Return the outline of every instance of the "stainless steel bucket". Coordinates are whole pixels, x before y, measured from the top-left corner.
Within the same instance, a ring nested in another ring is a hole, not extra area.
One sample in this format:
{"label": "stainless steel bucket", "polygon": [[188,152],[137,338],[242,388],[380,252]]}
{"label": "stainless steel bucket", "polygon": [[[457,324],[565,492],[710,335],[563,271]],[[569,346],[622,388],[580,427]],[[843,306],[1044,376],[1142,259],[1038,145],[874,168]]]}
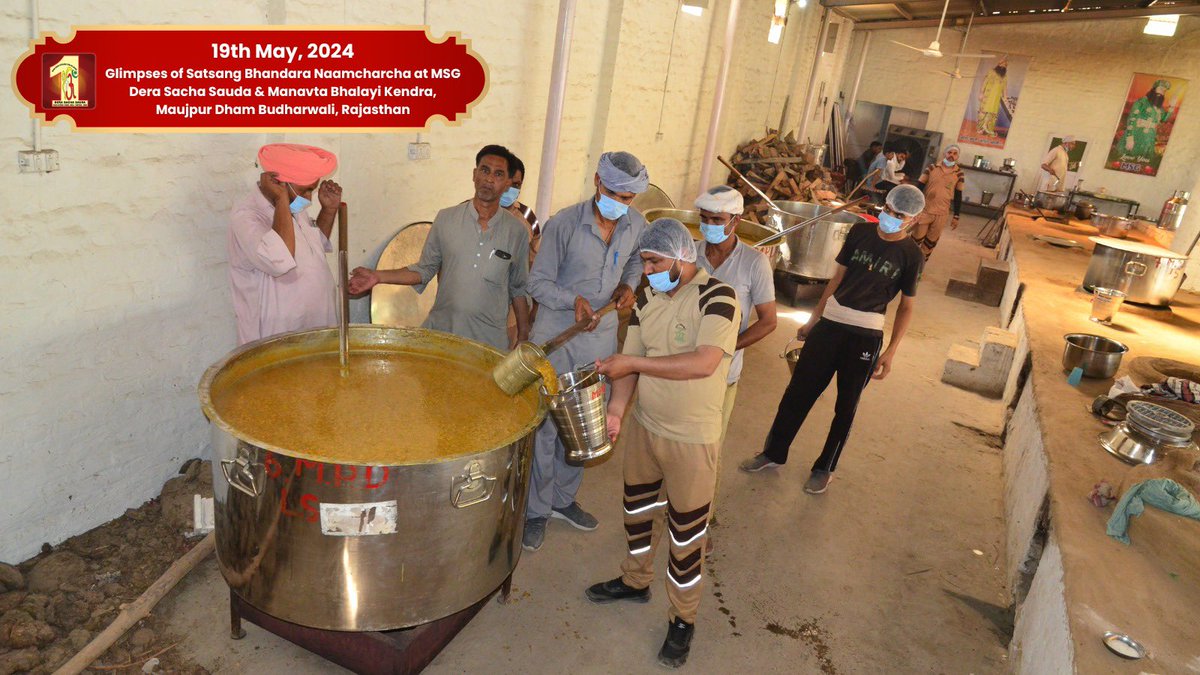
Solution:
{"label": "stainless steel bucket", "polygon": [[[782,245],[783,257],[779,267],[790,273],[811,279],[826,280],[831,279],[836,269],[836,256],[840,250],[851,227],[855,224],[864,220],[861,216],[843,211],[817,221],[786,236]],[[783,201],[775,203],[783,212],[773,210],[769,212],[769,224],[778,231],[830,211],[832,207],[806,202]]]}
{"label": "stainless steel bucket", "polygon": [[[495,447],[464,447],[460,453],[442,459],[387,466],[313,459],[306,448],[283,448],[262,444],[221,418],[213,398],[243,375],[294,357],[338,351],[336,328],[282,334],[243,346],[209,368],[198,387],[202,408],[212,424],[217,560],[220,571],[233,591],[252,606],[288,622],[329,630],[362,631],[388,630],[426,623],[467,608],[494,590],[512,573],[520,555],[533,436],[546,411],[537,390],[531,387],[512,400],[530,411],[527,419]],[[438,331],[355,325],[350,328],[351,360],[357,352],[388,350],[413,351],[471,366],[485,379],[501,357],[499,350]],[[406,430],[398,423],[394,434],[401,439]]]}
{"label": "stainless steel bucket", "polygon": [[542,393],[545,398],[551,417],[559,431],[559,436],[566,450],[566,460],[575,463],[582,463],[596,459],[610,453],[613,445],[607,434],[606,405],[607,377],[596,372],[592,365],[559,376],[558,381],[560,393],[550,395],[542,386]]}

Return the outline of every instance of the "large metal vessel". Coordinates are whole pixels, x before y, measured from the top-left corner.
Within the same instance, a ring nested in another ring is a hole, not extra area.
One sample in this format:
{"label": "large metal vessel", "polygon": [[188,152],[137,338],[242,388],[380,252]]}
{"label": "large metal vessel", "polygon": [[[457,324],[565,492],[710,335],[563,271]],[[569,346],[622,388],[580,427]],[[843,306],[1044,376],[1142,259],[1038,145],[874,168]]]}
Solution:
{"label": "large metal vessel", "polygon": [[[854,224],[865,220],[861,216],[843,211],[831,215],[786,236],[781,247],[782,257],[779,267],[790,273],[815,280],[829,280],[836,271],[836,257],[850,229]],[[832,207],[806,202],[783,201],[774,203],[785,212],[769,211],[770,224],[778,231],[830,211]]]}
{"label": "large metal vessel", "polygon": [[1189,192],[1185,190],[1176,190],[1171,198],[1164,203],[1157,224],[1159,228],[1170,231],[1177,231],[1181,225],[1184,214],[1187,208],[1190,196]]}
{"label": "large metal vessel", "polygon": [[1101,237],[1089,237],[1095,245],[1082,285],[1090,291],[1098,287],[1125,291],[1127,302],[1156,306],[1168,306],[1183,282],[1187,256],[1163,248],[1139,242]]}
{"label": "large metal vessel", "polygon": [[[700,211],[660,208],[647,210],[643,214],[649,223],[660,218],[673,218],[679,220],[686,226],[697,241],[702,239],[699,228],[700,222]],[[741,242],[751,245],[770,236],[776,232],[769,227],[746,219],[739,219],[735,232]],[[773,266],[777,264],[781,257],[781,245],[778,241],[759,248],[768,258]]]}
{"label": "large metal vessel", "polygon": [[[248,603],[280,619],[315,628],[351,631],[388,630],[426,623],[467,608],[500,586],[513,570],[519,557],[533,433],[545,415],[545,405],[532,387],[513,401],[529,410],[528,418],[496,447],[463,447],[461,453],[434,461],[386,466],[313,460],[303,448],[273,447],[226,423],[213,403],[224,388],[235,386],[239,378],[282,361],[337,350],[336,328],[283,334],[243,346],[209,368],[198,387],[202,406],[212,425],[217,554],[219,568],[232,590]],[[428,330],[356,325],[350,327],[351,359],[358,352],[397,350],[443,358],[487,372],[502,358],[496,349],[455,336]],[[403,438],[406,429],[395,428],[396,438]]]}

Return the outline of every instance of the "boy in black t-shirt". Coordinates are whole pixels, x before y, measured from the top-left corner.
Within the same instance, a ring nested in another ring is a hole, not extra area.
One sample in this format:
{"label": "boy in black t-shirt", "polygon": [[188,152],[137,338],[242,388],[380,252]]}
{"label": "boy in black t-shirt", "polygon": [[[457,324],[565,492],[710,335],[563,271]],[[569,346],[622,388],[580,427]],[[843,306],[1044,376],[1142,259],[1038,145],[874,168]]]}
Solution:
{"label": "boy in black t-shirt", "polygon": [[[763,451],[739,465],[743,471],[756,472],[786,463],[790,445],[808,413],[836,373],[837,395],[835,414],[823,449],[803,490],[811,494],[825,493],[852,425],[860,394],[871,379],[883,379],[889,373],[894,355],[912,319],[916,290],[925,258],[907,230],[924,207],[924,196],[918,187],[903,184],[890,190],[878,225],[859,223],[852,227],[836,259],[837,267],[808,323],[797,330],[797,339],[806,341],[765,442]],[[902,294],[888,347],[880,353],[887,306],[897,294]]]}

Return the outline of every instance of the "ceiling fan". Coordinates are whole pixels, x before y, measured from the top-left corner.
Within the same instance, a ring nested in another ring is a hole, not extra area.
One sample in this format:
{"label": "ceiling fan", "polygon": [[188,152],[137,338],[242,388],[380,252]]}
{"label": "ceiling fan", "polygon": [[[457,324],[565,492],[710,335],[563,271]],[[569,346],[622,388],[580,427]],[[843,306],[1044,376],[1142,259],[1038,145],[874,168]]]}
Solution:
{"label": "ceiling fan", "polygon": [[[973,12],[969,19],[967,28],[960,46],[960,53],[955,56],[955,66],[953,72],[942,70],[932,70],[930,71],[946,75],[953,79],[962,79],[964,77],[960,71],[960,60],[966,47],[973,21]],[[971,79],[975,77],[973,75]]]}
{"label": "ceiling fan", "polygon": [[[936,34],[934,39],[927,48],[915,47],[898,41],[892,40],[894,43],[919,52],[926,56],[937,58],[941,58],[943,54],[940,49],[940,35],[944,22],[950,0],[946,0],[943,9]],[[955,55],[959,58],[995,58],[995,55],[981,54],[961,54]]]}

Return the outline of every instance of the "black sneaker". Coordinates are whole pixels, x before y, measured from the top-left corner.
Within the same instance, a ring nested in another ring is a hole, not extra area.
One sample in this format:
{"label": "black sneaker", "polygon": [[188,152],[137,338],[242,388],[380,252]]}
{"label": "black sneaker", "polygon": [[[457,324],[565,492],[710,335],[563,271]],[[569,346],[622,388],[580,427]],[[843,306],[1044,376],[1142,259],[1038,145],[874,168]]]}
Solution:
{"label": "black sneaker", "polygon": [[619,577],[612,580],[596,584],[588,588],[585,593],[587,598],[593,603],[602,604],[623,600],[627,600],[644,604],[650,600],[650,588],[635,589],[627,585]]}
{"label": "black sneaker", "polygon": [[694,631],[694,624],[688,623],[676,617],[669,625],[668,633],[658,655],[658,660],[660,664],[669,668],[677,668],[685,665],[690,649],[690,644]]}

